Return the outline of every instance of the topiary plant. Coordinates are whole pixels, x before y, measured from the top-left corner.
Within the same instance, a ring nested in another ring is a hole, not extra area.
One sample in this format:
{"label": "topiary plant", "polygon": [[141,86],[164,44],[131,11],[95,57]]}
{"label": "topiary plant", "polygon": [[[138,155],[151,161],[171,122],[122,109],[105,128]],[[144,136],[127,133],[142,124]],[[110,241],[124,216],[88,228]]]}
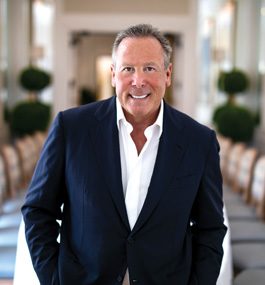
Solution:
{"label": "topiary plant", "polygon": [[242,92],[243,92],[248,88],[249,84],[249,80],[247,75],[244,71],[236,69],[231,70],[233,71],[225,72],[221,72],[218,79],[218,86],[219,90],[224,92],[229,96],[228,100],[232,103],[234,103],[234,98],[235,94]]}
{"label": "topiary plant", "polygon": [[10,128],[13,133],[17,135],[22,136],[26,134],[31,134],[38,130],[43,131],[47,130],[50,121],[51,113],[51,108],[49,105],[42,103],[37,100],[36,94],[51,84],[51,75],[47,72],[36,67],[31,66],[22,70],[19,75],[19,82],[22,87],[30,92],[30,101],[21,102],[16,105],[10,113],[9,118]]}
{"label": "topiary plant", "polygon": [[26,134],[31,134],[38,130],[43,131],[47,130],[50,120],[51,114],[51,110],[50,106],[37,101],[23,102],[16,105],[12,112],[10,120],[10,126],[12,131],[17,135],[22,136]]}
{"label": "topiary plant", "polygon": [[245,141],[249,140],[252,136],[255,126],[255,119],[252,113],[246,108],[242,106],[237,106],[235,103],[235,95],[246,90],[249,85],[249,80],[247,74],[243,71],[234,68],[231,72],[221,72],[218,79],[218,89],[224,92],[228,95],[228,102],[225,104],[216,108],[213,115],[213,121],[216,127],[217,131],[222,135],[230,138],[235,141]]}
{"label": "topiary plant", "polygon": [[255,119],[253,115],[247,108],[229,103],[226,103],[216,109],[213,116],[213,120],[217,128],[217,132],[223,135],[223,136],[231,138],[234,141],[248,141],[252,136],[254,131],[255,125]]}
{"label": "topiary plant", "polygon": [[22,87],[27,90],[31,92],[35,92],[37,93],[44,89],[45,88],[50,85],[51,81],[51,75],[47,72],[38,68],[34,67],[28,67],[24,69],[20,72],[19,78],[19,82]]}

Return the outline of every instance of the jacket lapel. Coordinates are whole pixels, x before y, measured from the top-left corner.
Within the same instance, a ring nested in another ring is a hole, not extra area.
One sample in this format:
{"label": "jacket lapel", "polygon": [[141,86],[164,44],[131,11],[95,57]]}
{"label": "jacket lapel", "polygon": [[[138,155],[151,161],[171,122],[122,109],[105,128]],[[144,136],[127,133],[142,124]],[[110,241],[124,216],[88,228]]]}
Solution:
{"label": "jacket lapel", "polygon": [[130,229],[125,204],[122,184],[121,169],[120,157],[119,142],[118,131],[116,119],[116,108],[115,95],[111,99],[104,101],[102,105],[97,109],[94,116],[97,122],[94,126],[96,126],[91,132],[92,141],[94,142],[94,147],[95,151],[102,173],[106,185],[109,192],[124,223],[127,227],[129,231]]}
{"label": "jacket lapel", "polygon": [[155,165],[153,173],[149,187],[147,196],[144,204],[134,228],[133,229],[131,235],[138,231],[152,213],[164,192],[169,184],[171,179],[175,173],[184,154],[187,146],[186,142],[182,136],[181,131],[184,126],[177,116],[173,116],[174,111],[165,103],[165,108],[163,126],[163,132],[160,141]]}
{"label": "jacket lapel", "polygon": [[[121,168],[118,131],[116,119],[116,108],[115,95],[110,99],[105,101],[95,112],[94,117],[96,121],[92,126],[90,133],[94,146],[95,151],[107,188],[122,219],[128,230],[130,230],[122,186]],[[163,126],[163,132],[160,141],[155,165],[145,202],[135,225],[130,235],[132,235],[142,227],[153,211],[158,203],[174,175],[185,152],[187,144],[181,133],[184,126],[181,120],[175,115],[173,115],[173,110],[165,103],[165,108]]]}

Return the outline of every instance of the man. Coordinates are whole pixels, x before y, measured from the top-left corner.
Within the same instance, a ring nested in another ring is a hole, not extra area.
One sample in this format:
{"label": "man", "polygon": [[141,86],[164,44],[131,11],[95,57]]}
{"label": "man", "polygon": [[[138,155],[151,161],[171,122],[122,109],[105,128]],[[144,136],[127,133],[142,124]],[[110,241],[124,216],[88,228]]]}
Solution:
{"label": "man", "polygon": [[[136,25],[119,33],[113,46],[112,84],[116,89],[117,95],[109,99],[59,113],[51,128],[30,186],[26,201],[22,209],[26,228],[26,236],[34,267],[41,284],[98,284],[102,285],[115,284],[141,284],[150,285],[215,284],[219,273],[222,257],[222,242],[227,228],[223,225],[222,180],[219,167],[218,144],[214,132],[196,122],[187,116],[169,107],[163,100],[166,88],[171,83],[170,44],[158,31],[149,25]],[[60,232],[60,245],[55,241]],[[63,221],[60,228],[57,219]]]}

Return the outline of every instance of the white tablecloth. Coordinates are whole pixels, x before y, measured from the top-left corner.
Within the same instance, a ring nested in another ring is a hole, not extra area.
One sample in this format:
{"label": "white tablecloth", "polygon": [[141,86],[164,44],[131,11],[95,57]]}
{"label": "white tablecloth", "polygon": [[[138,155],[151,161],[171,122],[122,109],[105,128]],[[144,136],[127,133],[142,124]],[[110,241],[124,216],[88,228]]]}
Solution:
{"label": "white tablecloth", "polygon": [[224,253],[220,274],[217,281],[217,285],[231,285],[233,281],[233,269],[232,256],[231,239],[229,223],[226,210],[224,206],[224,222],[228,229],[227,233],[224,239],[223,244]]}
{"label": "white tablecloth", "polygon": [[20,225],[18,236],[17,249],[16,260],[13,285],[39,285],[40,283],[34,270],[33,267],[31,260],[30,254],[28,248],[25,237],[25,227],[23,219]]}

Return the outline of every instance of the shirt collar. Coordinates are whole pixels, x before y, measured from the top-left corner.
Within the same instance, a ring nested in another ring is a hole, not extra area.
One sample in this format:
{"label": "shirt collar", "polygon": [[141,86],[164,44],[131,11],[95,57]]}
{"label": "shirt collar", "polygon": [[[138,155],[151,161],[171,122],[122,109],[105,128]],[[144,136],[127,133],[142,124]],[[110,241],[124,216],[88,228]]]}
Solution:
{"label": "shirt collar", "polygon": [[[127,122],[126,118],[125,118],[123,110],[121,105],[119,101],[117,96],[116,95],[116,100],[117,118],[117,124],[119,132],[120,130],[120,122],[123,121],[125,125],[129,125],[131,126],[129,122]],[[157,118],[153,126],[156,125],[159,127],[159,137],[161,136],[163,128],[163,121],[164,107],[164,103],[162,99],[161,102],[159,113]]]}

